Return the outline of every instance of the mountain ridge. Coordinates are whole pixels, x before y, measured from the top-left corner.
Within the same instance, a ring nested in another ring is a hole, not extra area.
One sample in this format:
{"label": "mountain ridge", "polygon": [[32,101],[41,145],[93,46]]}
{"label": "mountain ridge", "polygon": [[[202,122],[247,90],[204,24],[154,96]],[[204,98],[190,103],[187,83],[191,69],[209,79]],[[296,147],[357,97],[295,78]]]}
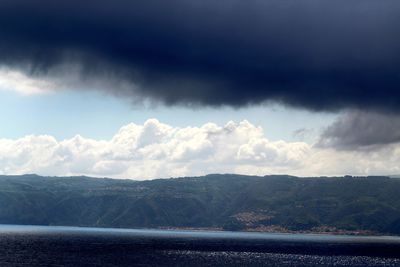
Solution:
{"label": "mountain ridge", "polygon": [[0,177],[0,224],[27,224],[135,228],[217,229],[226,230],[301,232],[359,233],[380,234],[400,234],[400,180],[383,176],[355,177],[351,176],[337,177],[298,177],[287,175],[278,175],[256,176],[228,174],[210,174],[205,176],[158,179],[142,181],[124,179],[94,178],[84,176],[66,177],[48,177],[32,174]]}

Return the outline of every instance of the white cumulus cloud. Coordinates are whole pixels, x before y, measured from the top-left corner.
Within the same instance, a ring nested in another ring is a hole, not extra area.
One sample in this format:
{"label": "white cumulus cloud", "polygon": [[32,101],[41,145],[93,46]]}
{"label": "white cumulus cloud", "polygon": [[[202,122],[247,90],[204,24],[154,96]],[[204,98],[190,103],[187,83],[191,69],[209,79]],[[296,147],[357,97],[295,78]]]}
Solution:
{"label": "white cumulus cloud", "polygon": [[275,173],[280,174],[286,173],[296,175],[384,174],[400,173],[398,165],[400,161],[400,146],[390,145],[376,151],[337,151],[330,148],[315,147],[304,142],[269,141],[262,128],[245,121],[237,123],[231,121],[224,125],[208,123],[200,127],[176,127],[162,123],[155,119],[149,119],[142,125],[132,123],[122,127],[110,140],[94,140],[77,135],[70,139],[60,141],[49,135],[29,136],[14,140],[8,139],[0,139],[0,173],[9,174],[37,173],[44,175],[83,175],[141,179],[199,175],[211,173],[238,173],[262,175]]}

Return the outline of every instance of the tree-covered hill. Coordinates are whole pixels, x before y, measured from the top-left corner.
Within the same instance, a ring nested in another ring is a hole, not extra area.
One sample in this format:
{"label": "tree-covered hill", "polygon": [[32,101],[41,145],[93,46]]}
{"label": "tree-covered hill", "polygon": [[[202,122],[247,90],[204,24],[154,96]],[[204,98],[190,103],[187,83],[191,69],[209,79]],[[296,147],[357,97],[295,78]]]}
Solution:
{"label": "tree-covered hill", "polygon": [[0,176],[0,224],[33,224],[48,225],[150,228],[168,227],[175,228],[219,228],[231,230],[292,231],[368,231],[386,234],[400,234],[400,179],[384,177],[365,177],[299,178],[291,176],[268,176],[262,177],[225,174],[196,177],[142,181],[107,179],[80,177],[43,177],[35,175],[11,176]]}

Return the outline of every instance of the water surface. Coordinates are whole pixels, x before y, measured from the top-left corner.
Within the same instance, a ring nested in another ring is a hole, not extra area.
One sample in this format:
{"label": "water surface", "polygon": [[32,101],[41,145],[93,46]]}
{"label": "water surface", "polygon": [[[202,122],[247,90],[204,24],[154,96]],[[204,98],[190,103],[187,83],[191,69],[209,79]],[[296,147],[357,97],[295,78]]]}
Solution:
{"label": "water surface", "polygon": [[312,234],[286,234],[200,231],[151,230],[136,230],[68,227],[16,226],[3,224],[0,228],[0,266],[368,266],[400,266],[400,238],[388,236],[378,237],[324,235]]}

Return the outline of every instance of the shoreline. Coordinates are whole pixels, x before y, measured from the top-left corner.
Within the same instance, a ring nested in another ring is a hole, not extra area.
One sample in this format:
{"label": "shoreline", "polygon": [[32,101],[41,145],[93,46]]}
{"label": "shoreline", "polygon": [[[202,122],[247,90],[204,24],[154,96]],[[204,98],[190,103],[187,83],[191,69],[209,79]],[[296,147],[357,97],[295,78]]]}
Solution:
{"label": "shoreline", "polygon": [[[34,227],[43,228],[47,227],[60,228],[82,229],[103,230],[132,231],[138,230],[143,231],[188,231],[199,232],[238,233],[283,234],[319,235],[345,236],[374,237],[400,237],[400,235],[396,235],[388,233],[382,233],[364,230],[344,230],[338,229],[329,231],[317,230],[292,230],[281,227],[265,227],[247,228],[239,230],[228,230],[221,227],[157,227],[153,228],[141,227],[130,228],[122,227],[116,227],[79,225],[35,225],[13,224],[0,224],[0,233],[2,228]],[[325,229],[324,227],[319,229]]]}
{"label": "shoreline", "polygon": [[[308,234],[327,235],[350,236],[391,236],[400,237],[400,236],[387,233],[381,233],[372,231],[364,230],[345,230],[337,229],[332,231],[302,230],[304,231],[298,230],[291,230],[279,227],[267,227],[247,228],[240,230],[235,230],[235,231],[223,229],[222,227],[214,227],[216,228],[210,227],[211,228],[205,227],[159,227],[155,229],[164,230],[174,230],[208,232],[206,231],[225,232],[233,232],[256,233],[260,233],[283,234]],[[151,228],[140,228],[145,229],[151,230]]]}

